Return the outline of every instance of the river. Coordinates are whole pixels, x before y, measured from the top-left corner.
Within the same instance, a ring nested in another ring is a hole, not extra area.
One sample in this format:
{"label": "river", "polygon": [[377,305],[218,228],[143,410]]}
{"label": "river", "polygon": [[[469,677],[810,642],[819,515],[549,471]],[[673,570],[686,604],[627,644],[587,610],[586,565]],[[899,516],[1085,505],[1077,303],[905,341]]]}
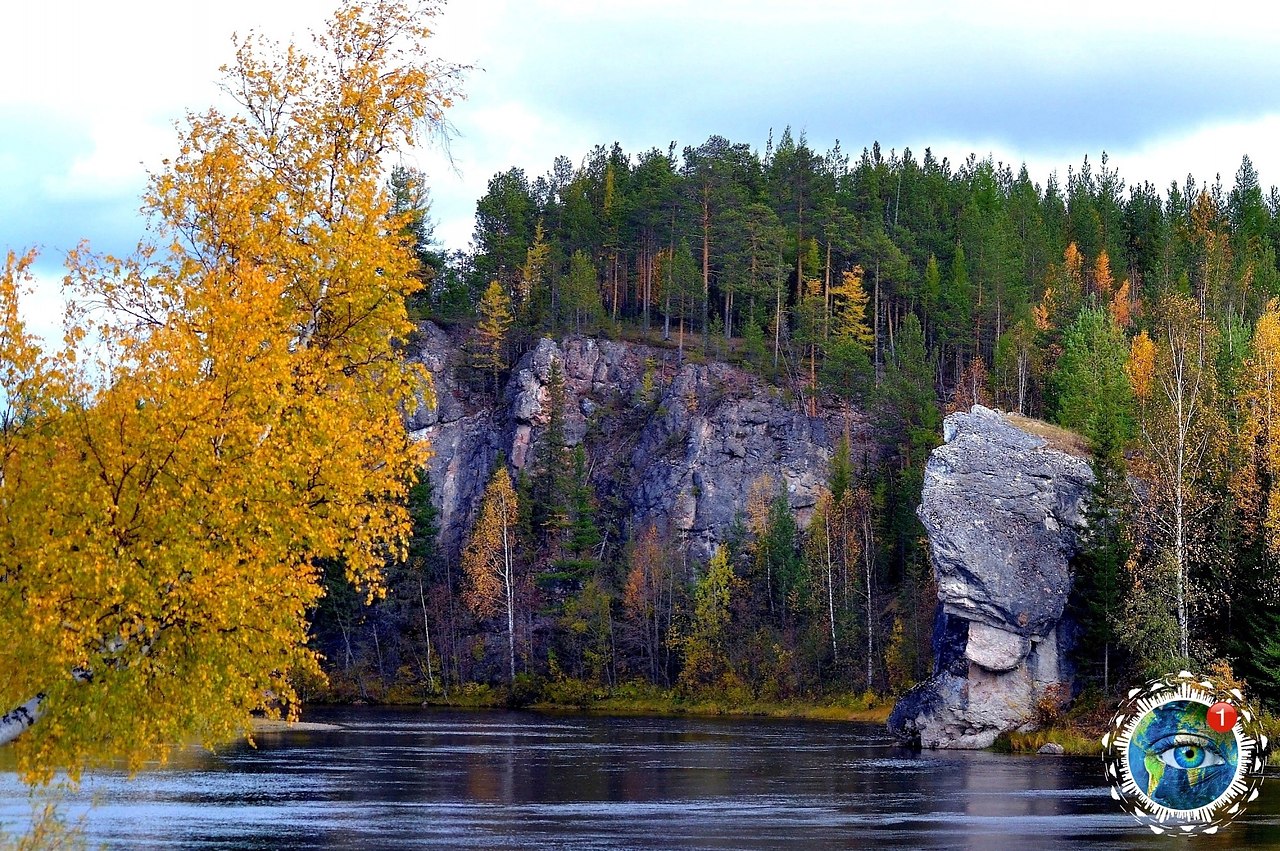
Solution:
{"label": "river", "polygon": [[[294,731],[259,735],[256,750],[241,742],[219,753],[185,752],[166,767],[144,771],[133,779],[111,773],[97,774],[63,797],[63,810],[83,824],[91,843],[114,849],[406,849],[423,847],[577,849],[735,848],[1078,849],[1280,847],[1280,779],[1273,780],[1246,816],[1218,836],[1178,841],[1152,835],[1118,810],[1108,795],[1097,759],[1001,755],[983,752],[927,752],[916,754],[894,747],[879,725],[748,719],[620,718],[497,712],[470,713],[359,707],[309,710],[307,720],[342,725],[334,731]],[[0,773],[0,823],[10,828],[31,812],[25,791],[10,771]]]}

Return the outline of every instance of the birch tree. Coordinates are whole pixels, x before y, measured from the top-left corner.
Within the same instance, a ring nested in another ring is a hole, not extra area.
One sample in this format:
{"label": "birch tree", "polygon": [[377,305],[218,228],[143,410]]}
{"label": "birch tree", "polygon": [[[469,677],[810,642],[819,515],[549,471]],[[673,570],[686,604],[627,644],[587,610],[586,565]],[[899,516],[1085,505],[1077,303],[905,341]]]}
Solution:
{"label": "birch tree", "polygon": [[1154,484],[1145,501],[1148,515],[1163,537],[1172,576],[1178,628],[1178,649],[1183,657],[1189,656],[1188,567],[1198,531],[1196,525],[1207,509],[1209,496],[1204,486],[1217,450],[1221,424],[1216,408],[1216,333],[1212,324],[1201,316],[1199,305],[1189,297],[1175,293],[1164,298],[1159,305],[1151,339],[1141,335],[1134,339],[1127,369],[1139,403],[1139,422],[1147,470]]}
{"label": "birch tree", "polygon": [[1272,300],[1258,320],[1245,364],[1238,401],[1241,413],[1239,433],[1237,439],[1242,461],[1233,472],[1231,490],[1249,522],[1261,516],[1261,528],[1249,531],[1262,534],[1271,553],[1280,553],[1280,490],[1272,484],[1280,479],[1280,301]]}
{"label": "birch tree", "polygon": [[622,596],[622,603],[626,633],[631,645],[638,648],[644,660],[650,680],[656,683],[667,681],[668,664],[663,655],[665,639],[671,629],[672,615],[673,576],[669,565],[671,555],[666,549],[654,525],[648,524],[628,550],[629,567]]}
{"label": "birch tree", "polygon": [[82,247],[67,258],[71,305],[64,349],[45,353],[26,333],[16,310],[34,256],[10,256],[0,273],[0,700],[17,709],[0,719],[0,743],[16,739],[19,770],[35,780],[123,758],[134,767],[184,741],[221,742],[248,728],[251,711],[294,704],[291,672],[320,673],[307,643],[307,613],[322,594],[318,564],[335,561],[371,597],[388,556],[403,556],[410,521],[403,503],[423,453],[405,434],[400,409],[431,393],[424,374],[402,360],[396,340],[409,334],[404,298],[417,288],[415,260],[385,183],[385,157],[443,121],[459,71],[427,58],[424,48],[434,7],[376,0],[365,7],[347,2],[314,40],[284,48],[253,35],[239,41],[223,83],[239,110],[192,113],[180,130],[178,152],[154,174],[144,201],[153,232],[131,258],[96,257]]}
{"label": "birch tree", "polygon": [[481,617],[500,617],[506,629],[510,682],[514,683],[516,670],[515,650],[516,595],[519,578],[517,572],[518,567],[516,530],[519,522],[519,505],[505,462],[501,459],[487,486],[482,500],[480,512],[462,557],[462,566],[467,582],[465,597],[468,606]]}

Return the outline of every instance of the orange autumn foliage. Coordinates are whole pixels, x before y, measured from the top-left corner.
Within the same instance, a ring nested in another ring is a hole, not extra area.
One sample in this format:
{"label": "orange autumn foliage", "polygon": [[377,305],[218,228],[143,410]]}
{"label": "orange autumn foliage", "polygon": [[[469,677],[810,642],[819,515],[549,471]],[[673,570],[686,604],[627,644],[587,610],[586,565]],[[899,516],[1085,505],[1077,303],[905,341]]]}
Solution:
{"label": "orange autumn foliage", "polygon": [[385,185],[386,156],[440,122],[455,93],[457,71],[428,58],[424,49],[433,8],[376,0],[364,7],[347,1],[315,40],[281,49],[253,35],[239,42],[224,82],[240,109],[189,114],[174,156],[154,173],[144,203],[152,225],[151,238],[130,258],[95,257],[84,247],[67,257],[71,306],[65,348],[47,353],[26,333],[16,309],[33,258],[10,255],[0,275],[0,568],[0,703],[3,710],[42,695],[38,722],[15,740],[19,770],[34,780],[123,760],[132,768],[194,740],[213,745],[248,730],[251,712],[295,705],[292,674],[319,675],[315,653],[306,647],[308,612],[321,597],[320,564],[338,564],[368,595],[379,593],[381,568],[389,557],[403,557],[410,526],[405,495],[427,453],[404,432],[401,410],[432,394],[424,371],[403,361],[397,342],[411,331],[403,301],[418,287],[413,260]]}
{"label": "orange autumn foliage", "polygon": [[1110,267],[1110,261],[1106,251],[1101,251],[1096,258],[1092,272],[1094,284],[1100,302],[1104,304],[1110,300],[1114,283]]}
{"label": "orange autumn foliage", "polygon": [[1271,553],[1280,553],[1280,489],[1274,488],[1264,495],[1262,484],[1263,479],[1275,481],[1280,474],[1280,301],[1272,300],[1259,318],[1244,366],[1238,398],[1241,414],[1237,441],[1246,459],[1233,474],[1230,486],[1238,504],[1252,508],[1246,516],[1262,515],[1262,532]]}
{"label": "orange autumn foliage", "polygon": [[1143,402],[1150,397],[1151,385],[1155,367],[1155,346],[1145,330],[1134,337],[1131,343],[1131,352],[1125,366],[1125,370],[1133,388],[1135,396]]}
{"label": "orange autumn foliage", "polygon": [[1109,312],[1118,326],[1126,328],[1132,324],[1132,308],[1130,284],[1127,279],[1121,283],[1109,306]]}

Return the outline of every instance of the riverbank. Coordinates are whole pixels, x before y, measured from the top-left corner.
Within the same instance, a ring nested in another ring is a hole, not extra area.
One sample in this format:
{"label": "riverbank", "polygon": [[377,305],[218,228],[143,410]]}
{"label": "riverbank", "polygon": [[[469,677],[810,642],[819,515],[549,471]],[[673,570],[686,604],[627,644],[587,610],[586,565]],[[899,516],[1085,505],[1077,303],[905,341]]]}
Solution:
{"label": "riverbank", "polygon": [[[1052,743],[1061,746],[1065,755],[1086,756],[1099,756],[1102,752],[1101,739],[1119,706],[1119,698],[1102,699],[1096,692],[1087,692],[1076,699],[1068,711],[1044,719],[1042,729],[1033,732],[1005,734],[999,737],[991,749],[997,752],[1021,754],[1036,753],[1046,744]],[[1255,706],[1258,727],[1269,741],[1280,741],[1280,716]]]}
{"label": "riverbank", "polygon": [[892,701],[884,701],[875,696],[852,696],[817,702],[799,701],[736,700],[712,696],[684,696],[665,694],[651,697],[615,696],[595,701],[585,705],[542,702],[532,704],[529,708],[537,711],[553,713],[586,711],[595,714],[675,717],[680,716],[705,717],[734,716],[885,723],[893,705]]}
{"label": "riverbank", "polygon": [[[433,692],[424,699],[419,695],[389,693],[377,703],[384,705],[418,705],[449,709],[503,709],[516,708],[551,714],[581,713],[602,715],[672,717],[756,717],[885,723],[895,699],[870,693],[826,695],[807,698],[775,699],[757,697],[743,690],[688,692],[641,683],[625,683],[611,689],[578,680],[540,680],[518,677],[514,689],[471,682],[446,694]],[[363,701],[320,699],[319,703],[359,703]]]}

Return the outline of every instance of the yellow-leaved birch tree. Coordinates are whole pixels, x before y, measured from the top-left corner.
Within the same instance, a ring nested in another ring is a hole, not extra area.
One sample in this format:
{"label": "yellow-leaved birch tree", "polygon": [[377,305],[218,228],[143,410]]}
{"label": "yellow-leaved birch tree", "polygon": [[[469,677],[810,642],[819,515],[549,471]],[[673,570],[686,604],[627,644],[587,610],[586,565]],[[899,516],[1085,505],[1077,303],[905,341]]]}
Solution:
{"label": "yellow-leaved birch tree", "polygon": [[1237,465],[1231,480],[1231,490],[1249,523],[1256,526],[1255,518],[1261,518],[1261,529],[1253,528],[1248,531],[1262,534],[1271,553],[1280,553],[1280,489],[1269,485],[1280,478],[1280,301],[1272,300],[1258,319],[1244,367],[1238,399],[1241,413],[1239,431],[1236,438],[1243,462]]}
{"label": "yellow-leaved birch tree", "polygon": [[462,556],[462,566],[466,580],[465,601],[474,612],[483,617],[501,616],[506,626],[510,683],[515,682],[515,626],[518,560],[517,555],[517,525],[519,521],[519,504],[505,461],[501,459],[483,494],[479,515]]}
{"label": "yellow-leaved birch tree", "polygon": [[417,288],[414,259],[386,188],[387,155],[441,127],[462,70],[430,59],[424,48],[435,9],[398,0],[345,1],[322,32],[303,45],[279,46],[254,35],[240,40],[223,82],[239,108],[188,114],[175,155],[153,174],[144,202],[151,233],[131,258],[94,257],[85,247],[67,257],[69,307],[65,348],[44,352],[23,329],[16,307],[33,258],[9,256],[0,280],[0,703],[15,709],[0,719],[0,743],[12,741],[24,776],[39,780],[124,758],[133,767],[191,739],[216,744],[248,729],[251,711],[294,705],[291,674],[319,670],[307,646],[307,615],[322,593],[317,562],[336,561],[371,595],[379,590],[381,564],[404,553],[409,523],[405,495],[426,452],[405,434],[400,408],[431,392],[424,373],[403,361],[395,342],[409,334],[404,297]]}
{"label": "yellow-leaved birch tree", "polygon": [[1154,483],[1144,498],[1147,515],[1161,534],[1163,548],[1172,566],[1173,592],[1178,628],[1178,650],[1183,658],[1190,656],[1189,593],[1188,570],[1195,542],[1202,537],[1199,524],[1209,507],[1206,483],[1214,471],[1221,444],[1222,421],[1216,406],[1218,391],[1216,378],[1217,334],[1213,324],[1201,315],[1197,303],[1185,295],[1169,294],[1157,306],[1152,338],[1135,337],[1126,369],[1139,402],[1139,425],[1144,448],[1142,463],[1136,466]]}

